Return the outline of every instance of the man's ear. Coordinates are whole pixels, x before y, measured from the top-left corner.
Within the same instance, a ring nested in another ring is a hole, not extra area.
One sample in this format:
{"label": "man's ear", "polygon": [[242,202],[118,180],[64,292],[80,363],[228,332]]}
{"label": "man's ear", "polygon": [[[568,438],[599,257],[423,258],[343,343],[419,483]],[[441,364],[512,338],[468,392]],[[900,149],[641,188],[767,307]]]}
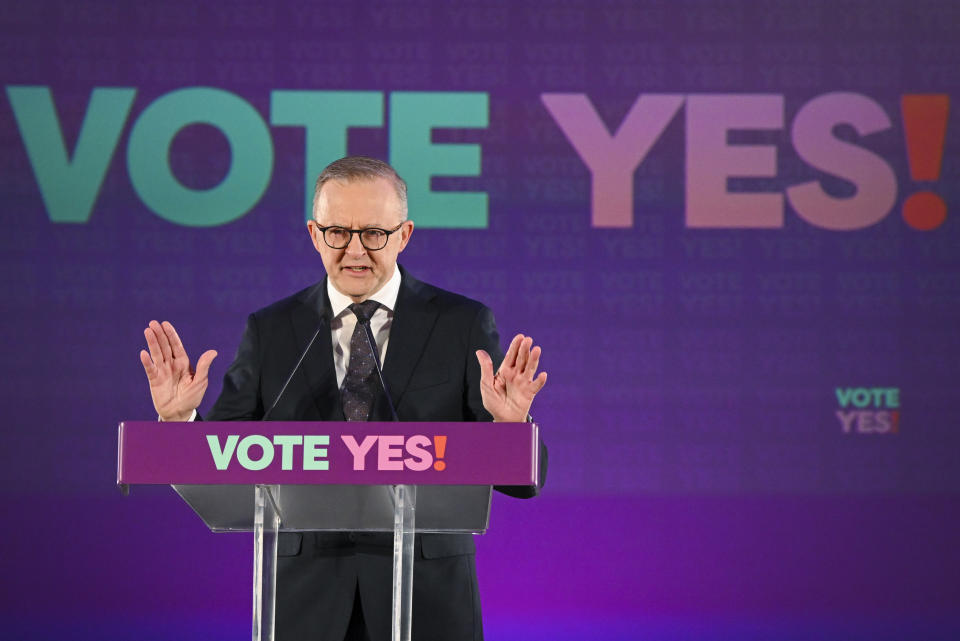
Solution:
{"label": "man's ear", "polygon": [[319,225],[313,220],[307,221],[307,230],[313,244],[317,252],[321,252],[321,243],[323,243],[322,234],[319,230]]}
{"label": "man's ear", "polygon": [[407,220],[402,223],[400,231],[401,237],[401,244],[398,253],[404,250],[413,232],[415,226],[413,220]]}

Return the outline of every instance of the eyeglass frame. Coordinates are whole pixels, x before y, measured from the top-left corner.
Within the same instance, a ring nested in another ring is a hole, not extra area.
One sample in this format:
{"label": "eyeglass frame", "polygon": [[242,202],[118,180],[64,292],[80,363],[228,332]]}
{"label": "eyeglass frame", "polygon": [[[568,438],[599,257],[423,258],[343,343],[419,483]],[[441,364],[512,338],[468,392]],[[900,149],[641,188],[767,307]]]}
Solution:
{"label": "eyeglass frame", "polygon": [[[332,249],[337,250],[346,249],[352,241],[353,235],[357,234],[362,247],[368,251],[379,251],[385,248],[391,235],[401,229],[405,221],[402,221],[399,225],[391,230],[377,227],[369,227],[358,229],[351,229],[338,225],[334,225],[322,227],[317,224],[315,227],[320,232],[325,244]],[[347,243],[339,247],[332,245],[326,238],[325,232],[330,229],[340,229],[350,234]],[[368,231],[377,231],[385,233],[385,239],[383,245],[377,248],[373,248],[369,247],[364,243],[362,233]]]}

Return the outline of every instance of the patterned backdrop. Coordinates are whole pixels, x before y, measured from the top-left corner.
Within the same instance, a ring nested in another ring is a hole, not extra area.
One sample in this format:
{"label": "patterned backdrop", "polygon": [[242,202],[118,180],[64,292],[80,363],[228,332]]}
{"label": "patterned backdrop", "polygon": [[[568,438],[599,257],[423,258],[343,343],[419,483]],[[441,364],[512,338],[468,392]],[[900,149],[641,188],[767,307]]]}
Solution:
{"label": "patterned backdrop", "polygon": [[543,497],[527,502],[495,497],[491,531],[477,542],[487,639],[523,639],[954,639],[960,637],[959,397],[960,367],[960,135],[953,101],[960,85],[960,5],[952,0],[666,2],[653,0],[129,3],[41,0],[0,5],[2,252],[4,343],[2,479],[6,518],[1,605],[10,639],[233,639],[248,634],[252,545],[247,535],[214,535],[166,488],[137,488],[125,499],[114,488],[117,422],[154,416],[138,356],[146,321],[171,319],[194,357],[210,347],[220,352],[204,407],[211,405],[248,313],[324,277],[304,224],[314,177],[326,163],[349,152],[385,158],[409,181],[414,236],[401,261],[416,277],[488,303],[504,336],[529,332],[542,346],[550,381],[533,408],[550,450],[550,473]]}

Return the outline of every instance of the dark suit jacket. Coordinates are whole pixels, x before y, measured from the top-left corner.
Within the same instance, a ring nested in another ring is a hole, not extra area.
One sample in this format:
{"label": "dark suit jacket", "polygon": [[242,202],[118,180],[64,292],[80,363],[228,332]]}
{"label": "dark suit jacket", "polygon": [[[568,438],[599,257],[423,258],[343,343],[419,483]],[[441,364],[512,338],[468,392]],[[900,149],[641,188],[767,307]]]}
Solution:
{"label": "dark suit jacket", "polygon": [[[476,349],[485,349],[498,365],[502,355],[492,312],[478,302],[417,281],[401,268],[402,278],[383,369],[399,418],[405,421],[490,421],[491,417],[482,406]],[[319,326],[321,332],[269,418],[273,420],[344,421],[334,365],[329,322],[331,315],[325,280],[250,315],[235,359],[225,374],[223,390],[207,418],[211,420],[260,420],[276,398],[293,365]],[[373,641],[388,641],[392,563],[392,534],[351,533],[282,534],[279,546],[277,621],[278,641],[341,641],[350,616],[353,597],[359,587],[365,621]],[[439,640],[482,639],[472,535],[417,535],[414,568],[413,636],[416,641]],[[374,406],[372,420],[392,420],[388,404],[382,394]],[[525,498],[536,495],[538,487],[497,487],[509,495]],[[541,445],[541,486],[546,474],[546,449]]]}

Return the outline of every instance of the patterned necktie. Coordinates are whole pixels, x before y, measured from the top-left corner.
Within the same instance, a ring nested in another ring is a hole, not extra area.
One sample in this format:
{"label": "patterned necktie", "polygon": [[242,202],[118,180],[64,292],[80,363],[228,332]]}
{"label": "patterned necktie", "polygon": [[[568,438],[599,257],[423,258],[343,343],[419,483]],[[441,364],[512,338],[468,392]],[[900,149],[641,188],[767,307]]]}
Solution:
{"label": "patterned necktie", "polygon": [[369,321],[379,305],[376,301],[369,300],[352,304],[347,308],[358,318],[350,343],[350,359],[344,380],[341,387],[341,398],[344,414],[348,421],[366,421],[370,415],[378,386],[374,355],[366,336],[363,324]]}

